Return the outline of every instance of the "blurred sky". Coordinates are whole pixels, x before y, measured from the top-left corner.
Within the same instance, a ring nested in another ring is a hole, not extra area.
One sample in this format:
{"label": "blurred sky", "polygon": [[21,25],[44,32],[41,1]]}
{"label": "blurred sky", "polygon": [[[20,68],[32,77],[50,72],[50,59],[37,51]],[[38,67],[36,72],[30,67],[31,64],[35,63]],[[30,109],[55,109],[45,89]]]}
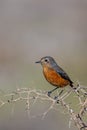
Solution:
{"label": "blurred sky", "polygon": [[3,90],[15,89],[16,85],[19,85],[21,81],[21,85],[25,84],[26,85],[31,85],[32,81],[35,87],[40,80],[44,82],[41,85],[45,86],[45,81],[40,74],[41,72],[41,68],[33,63],[42,57],[48,55],[53,56],[62,67],[68,72],[74,81],[78,80],[80,82],[87,85],[86,80],[87,82],[87,77],[86,79],[87,73],[87,0],[0,0],[0,88]]}
{"label": "blurred sky", "polygon": [[31,68],[29,64],[34,65],[34,62],[40,58],[47,55],[53,56],[58,62],[61,65],[70,72],[71,76],[73,76],[73,80],[78,80],[83,83],[87,80],[84,80],[84,76],[82,76],[87,74],[87,63],[86,59],[87,55],[87,1],[85,0],[53,0],[0,0],[0,84],[3,86],[7,85],[8,82],[12,82],[15,83],[15,81],[24,80],[24,76],[21,80],[21,74],[23,77],[23,70],[26,68],[26,64],[28,69]]}
{"label": "blurred sky", "polygon": [[[84,83],[87,80],[84,80],[84,76],[82,76],[87,74],[87,63],[86,59],[87,55],[87,1],[85,0],[51,0],[0,0],[0,83],[1,85],[6,87],[8,81],[10,82],[17,81],[21,80],[21,75],[23,75],[23,71],[20,71],[25,68],[27,68],[23,66],[26,65],[30,64],[34,65],[34,62],[40,58],[47,55],[53,56],[58,62],[61,65],[70,72],[74,79]],[[30,68],[30,65],[27,67]]]}

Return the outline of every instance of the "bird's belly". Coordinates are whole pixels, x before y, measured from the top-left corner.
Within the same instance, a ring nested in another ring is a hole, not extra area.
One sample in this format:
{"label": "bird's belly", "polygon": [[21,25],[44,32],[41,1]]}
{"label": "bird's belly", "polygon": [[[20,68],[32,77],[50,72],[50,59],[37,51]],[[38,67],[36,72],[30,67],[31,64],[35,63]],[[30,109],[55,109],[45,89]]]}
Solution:
{"label": "bird's belly", "polygon": [[63,78],[57,73],[53,70],[51,69],[44,68],[43,72],[45,77],[47,81],[51,83],[52,85],[60,87],[64,87],[69,84],[69,81]]}

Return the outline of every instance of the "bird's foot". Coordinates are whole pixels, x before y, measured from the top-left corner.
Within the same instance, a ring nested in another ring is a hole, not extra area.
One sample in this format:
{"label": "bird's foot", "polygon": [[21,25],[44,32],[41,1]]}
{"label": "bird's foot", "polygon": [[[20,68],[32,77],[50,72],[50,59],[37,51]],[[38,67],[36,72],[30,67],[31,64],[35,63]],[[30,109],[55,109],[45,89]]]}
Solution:
{"label": "bird's foot", "polygon": [[55,95],[54,100],[57,100],[58,98],[58,96],[56,96]]}
{"label": "bird's foot", "polygon": [[[57,98],[60,96],[56,96],[55,95],[54,100],[56,100],[56,103],[59,103],[59,99]],[[50,96],[52,92],[50,91],[49,90],[47,94],[50,98],[52,96]]]}
{"label": "bird's foot", "polygon": [[50,96],[52,92],[50,91],[49,90],[47,94],[50,98]]}
{"label": "bird's foot", "polygon": [[59,99],[57,98],[60,96],[56,96],[55,95],[54,100],[56,100],[56,103],[59,103]]}

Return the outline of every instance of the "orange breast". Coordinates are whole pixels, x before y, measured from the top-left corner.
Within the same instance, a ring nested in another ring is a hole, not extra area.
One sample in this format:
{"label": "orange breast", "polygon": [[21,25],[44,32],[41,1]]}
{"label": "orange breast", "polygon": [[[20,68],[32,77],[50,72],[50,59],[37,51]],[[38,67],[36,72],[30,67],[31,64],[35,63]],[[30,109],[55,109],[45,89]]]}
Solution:
{"label": "orange breast", "polygon": [[69,81],[63,78],[57,73],[55,72],[56,71],[47,67],[44,67],[43,70],[44,75],[47,81],[51,83],[52,85],[60,87],[65,87],[65,86],[70,84]]}

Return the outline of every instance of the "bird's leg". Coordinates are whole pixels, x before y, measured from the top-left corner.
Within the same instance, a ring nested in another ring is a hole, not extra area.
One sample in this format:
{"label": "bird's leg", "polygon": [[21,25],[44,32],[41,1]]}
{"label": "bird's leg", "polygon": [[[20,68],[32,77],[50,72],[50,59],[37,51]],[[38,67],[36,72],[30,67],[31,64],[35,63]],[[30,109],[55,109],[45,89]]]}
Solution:
{"label": "bird's leg", "polygon": [[50,98],[50,94],[57,89],[59,88],[57,86],[56,88],[52,89],[54,90],[48,91],[48,95]]}
{"label": "bird's leg", "polygon": [[62,94],[64,90],[61,90],[59,94],[57,94],[59,95],[54,97],[55,100]]}
{"label": "bird's leg", "polygon": [[61,90],[59,94],[59,97],[63,92],[64,90]]}

